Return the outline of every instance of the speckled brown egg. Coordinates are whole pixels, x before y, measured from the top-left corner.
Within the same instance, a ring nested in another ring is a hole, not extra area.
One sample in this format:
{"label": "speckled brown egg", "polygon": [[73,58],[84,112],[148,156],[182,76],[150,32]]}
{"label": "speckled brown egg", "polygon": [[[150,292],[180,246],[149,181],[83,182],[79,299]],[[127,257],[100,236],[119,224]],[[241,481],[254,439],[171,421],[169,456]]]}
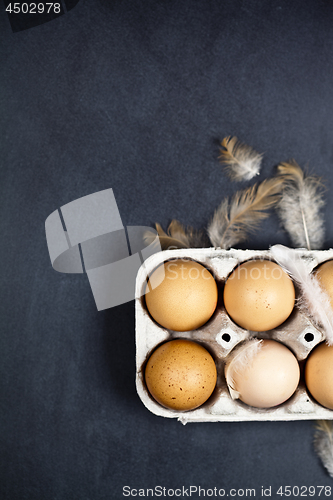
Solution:
{"label": "speckled brown egg", "polygon": [[254,331],[265,331],[275,328],[285,321],[289,316],[294,308],[295,296],[295,289],[292,281],[285,271],[277,264],[268,260],[255,260],[245,262],[236,268],[227,279],[224,290],[224,302],[226,310],[229,315],[237,324],[246,329]]}
{"label": "speckled brown egg", "polygon": [[325,343],[322,343],[313,350],[308,357],[305,368],[305,380],[307,388],[316,401],[323,406],[330,409],[333,409],[333,346],[330,346]]}
{"label": "speckled brown egg", "polygon": [[203,404],[211,395],[215,387],[217,378],[217,372],[214,360],[209,352],[201,345],[195,342],[185,339],[178,339],[169,341],[157,348],[150,357],[145,368],[145,379],[148,390],[155,400],[162,405],[168,408],[180,411],[192,410]]}
{"label": "speckled brown egg", "polygon": [[[153,271],[148,282],[145,293],[145,299],[148,311],[156,322],[168,329],[176,331],[187,331],[196,329],[200,327],[208,321],[214,312],[217,304],[218,294],[217,286],[214,278],[210,272],[203,266],[197,262],[190,260],[178,259],[166,262]],[[155,283],[159,285],[154,287]]]}

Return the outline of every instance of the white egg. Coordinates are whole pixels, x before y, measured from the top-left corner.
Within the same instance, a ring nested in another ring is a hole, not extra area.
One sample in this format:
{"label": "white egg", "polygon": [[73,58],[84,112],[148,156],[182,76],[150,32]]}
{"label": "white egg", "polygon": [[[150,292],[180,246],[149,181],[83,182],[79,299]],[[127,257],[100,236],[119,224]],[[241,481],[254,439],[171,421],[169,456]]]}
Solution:
{"label": "white egg", "polygon": [[284,345],[273,340],[268,340],[264,340],[250,341],[231,354],[230,358],[225,367],[225,375],[232,397],[238,398],[248,405],[259,408],[270,408],[281,404],[290,398],[295,391],[299,383],[300,373],[299,363],[293,353]]}

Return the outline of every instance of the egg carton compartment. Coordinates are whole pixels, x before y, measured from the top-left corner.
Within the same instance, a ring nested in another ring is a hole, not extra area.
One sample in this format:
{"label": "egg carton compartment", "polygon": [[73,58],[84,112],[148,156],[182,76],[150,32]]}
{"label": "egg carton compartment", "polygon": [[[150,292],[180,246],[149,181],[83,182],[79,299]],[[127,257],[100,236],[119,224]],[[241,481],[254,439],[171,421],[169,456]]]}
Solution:
{"label": "egg carton compartment", "polygon": [[[222,299],[224,283],[235,267],[246,261],[256,259],[274,261],[269,250],[263,251],[230,249],[226,250],[211,248],[203,249],[184,249],[163,251],[153,255],[144,262],[138,273],[136,283],[136,386],[138,394],[145,406],[154,414],[169,418],[176,418],[183,423],[212,421],[289,420],[333,419],[333,411],[325,408],[317,403],[306,390],[302,373],[305,360],[314,347],[326,339],[323,332],[315,326],[307,315],[299,311],[296,305],[288,319],[277,328],[264,332],[249,331],[235,324],[225,310]],[[217,283],[219,291],[219,299],[215,312],[208,322],[198,329],[185,332],[172,331],[161,327],[150,315],[146,307],[144,295],[149,275],[162,263],[176,259],[186,259],[193,260],[201,264],[211,272]],[[232,400],[224,376],[224,366],[232,350],[241,343],[253,337],[271,339],[283,343],[294,353],[300,364],[301,370],[301,379],[296,391],[289,400],[278,406],[266,409],[255,408],[245,404],[238,399]],[[158,346],[167,340],[186,338],[201,344],[211,353],[216,363],[218,375],[216,387],[210,398],[201,406],[193,410],[183,411],[172,410],[164,407],[154,400],[147,389],[144,377],[145,366],[151,354]],[[304,249],[296,249],[310,273],[320,264],[333,258],[333,249],[322,251],[308,251]]]}

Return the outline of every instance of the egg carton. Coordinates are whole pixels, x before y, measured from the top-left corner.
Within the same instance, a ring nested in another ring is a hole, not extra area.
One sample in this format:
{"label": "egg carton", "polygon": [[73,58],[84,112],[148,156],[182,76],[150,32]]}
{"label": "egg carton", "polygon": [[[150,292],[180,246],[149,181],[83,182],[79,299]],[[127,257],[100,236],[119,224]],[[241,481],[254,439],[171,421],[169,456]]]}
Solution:
{"label": "egg carton", "polygon": [[[269,250],[263,251],[231,249],[227,250],[206,248],[204,249],[190,249],[168,250],[154,254],[144,262],[138,273],[136,283],[136,386],[138,394],[145,406],[156,415],[169,418],[176,418],[184,424],[188,422],[198,422],[247,421],[333,419],[333,411],[320,406],[312,397],[305,387],[303,370],[305,361],[308,355],[316,345],[325,340],[325,334],[312,323],[310,318],[299,310],[296,305],[288,319],[277,328],[264,332],[249,331],[235,324],[228,315],[223,305],[221,290],[227,278],[236,266],[245,261],[256,259],[274,260]],[[152,271],[162,263],[176,258],[195,260],[211,271],[219,287],[219,299],[215,312],[208,322],[199,329],[185,332],[177,332],[163,328],[152,319],[146,307],[144,294],[147,280]],[[300,382],[293,396],[284,403],[276,407],[265,409],[254,408],[231,398],[224,375],[224,366],[231,351],[240,343],[254,336],[260,338],[269,338],[285,344],[294,354],[299,361],[301,372]],[[178,338],[185,338],[198,342],[208,349],[215,359],[218,375],[216,387],[211,397],[201,406],[196,409],[187,411],[178,411],[165,408],[153,399],[146,387],[144,373],[146,363],[154,349],[164,342]],[[322,263],[333,258],[333,249],[322,251],[310,251],[303,249],[297,249],[309,272]],[[296,285],[296,298],[298,294]]]}

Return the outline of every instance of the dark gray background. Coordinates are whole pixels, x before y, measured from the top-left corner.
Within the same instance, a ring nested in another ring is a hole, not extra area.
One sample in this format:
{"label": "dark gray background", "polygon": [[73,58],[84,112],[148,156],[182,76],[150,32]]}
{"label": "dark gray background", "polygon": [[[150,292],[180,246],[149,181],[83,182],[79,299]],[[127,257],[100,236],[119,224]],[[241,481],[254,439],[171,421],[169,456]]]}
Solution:
{"label": "dark gray background", "polygon": [[[217,161],[219,141],[226,135],[235,135],[265,154],[260,180],[273,174],[276,163],[292,158],[327,180],[325,249],[333,245],[332,197],[333,133],[333,5],[331,1],[210,0],[146,1],[81,0],[75,8],[52,22],[13,34],[3,4],[0,8],[0,138],[0,204],[1,270],[0,310],[1,458],[0,497],[7,500],[93,500],[122,499],[122,487],[145,488],[160,485],[169,488],[194,485],[210,488],[256,488],[285,485],[333,485],[312,449],[313,422],[190,424],[184,427],[176,421],[153,416],[142,404],[135,389],[134,302],[103,312],[97,312],[86,276],[58,274],[51,267],[45,240],[44,221],[53,210],[80,197],[112,186],[124,225],[152,225],[156,220],[165,227],[174,218],[198,228],[204,228],[223,197],[245,186],[230,182]],[[273,243],[291,244],[273,215],[244,246],[265,249]]]}

